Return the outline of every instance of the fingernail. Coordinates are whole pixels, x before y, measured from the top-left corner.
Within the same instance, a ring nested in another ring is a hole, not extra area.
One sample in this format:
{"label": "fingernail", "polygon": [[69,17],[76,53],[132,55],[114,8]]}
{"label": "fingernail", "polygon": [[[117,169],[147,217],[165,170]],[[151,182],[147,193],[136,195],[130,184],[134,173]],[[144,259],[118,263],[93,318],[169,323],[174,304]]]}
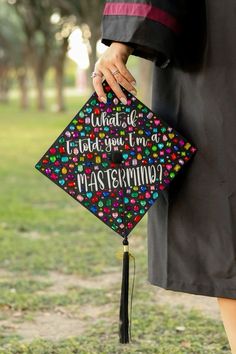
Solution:
{"label": "fingernail", "polygon": [[136,96],[137,92],[136,90],[132,90],[131,92],[134,96],[135,94]]}
{"label": "fingernail", "polygon": [[131,83],[134,87],[136,85],[136,81],[132,81]]}
{"label": "fingernail", "polygon": [[102,97],[104,96],[100,97],[100,98],[103,103],[107,103],[107,101],[106,97]]}
{"label": "fingernail", "polygon": [[123,104],[126,105],[127,103],[127,99],[125,97],[121,97],[120,99]]}

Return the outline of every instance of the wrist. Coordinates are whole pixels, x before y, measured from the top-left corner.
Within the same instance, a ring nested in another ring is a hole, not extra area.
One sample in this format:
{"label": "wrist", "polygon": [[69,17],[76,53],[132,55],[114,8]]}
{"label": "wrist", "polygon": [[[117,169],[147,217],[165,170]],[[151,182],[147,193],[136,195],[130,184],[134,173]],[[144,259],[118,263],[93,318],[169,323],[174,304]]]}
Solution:
{"label": "wrist", "polygon": [[114,46],[120,48],[121,48],[121,50],[125,51],[125,53],[129,55],[132,54],[133,50],[134,52],[134,48],[124,43],[120,42],[115,42],[115,41],[111,44],[114,48]]}

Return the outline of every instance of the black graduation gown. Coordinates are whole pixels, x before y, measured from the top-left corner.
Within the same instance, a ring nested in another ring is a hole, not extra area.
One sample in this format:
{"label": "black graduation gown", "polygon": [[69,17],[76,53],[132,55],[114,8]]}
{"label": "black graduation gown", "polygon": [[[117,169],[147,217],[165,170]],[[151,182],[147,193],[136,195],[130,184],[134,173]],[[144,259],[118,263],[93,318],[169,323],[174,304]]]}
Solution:
{"label": "black graduation gown", "polygon": [[151,60],[154,68],[152,87],[152,109],[198,148],[197,153],[161,195],[148,214],[148,279],[150,283],[171,290],[217,297],[236,298],[236,99],[236,46],[234,45],[236,33],[236,0],[229,0],[222,7],[222,0],[175,0],[158,0],[118,1],[106,1],[102,21],[102,42],[108,46],[114,41],[122,42],[134,47],[133,54]]}

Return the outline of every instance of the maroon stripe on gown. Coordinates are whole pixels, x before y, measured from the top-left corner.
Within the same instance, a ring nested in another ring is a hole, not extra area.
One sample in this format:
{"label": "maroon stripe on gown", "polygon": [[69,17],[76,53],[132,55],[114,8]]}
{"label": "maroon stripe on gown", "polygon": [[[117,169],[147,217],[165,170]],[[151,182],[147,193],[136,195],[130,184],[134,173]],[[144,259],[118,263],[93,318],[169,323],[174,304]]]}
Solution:
{"label": "maroon stripe on gown", "polygon": [[131,16],[135,16],[144,17],[153,20],[162,24],[169,28],[173,31],[177,33],[181,32],[181,27],[177,19],[173,16],[167,12],[157,7],[150,4],[125,2],[126,3],[118,2],[113,2],[111,3],[106,3],[104,8],[103,15],[112,15]]}

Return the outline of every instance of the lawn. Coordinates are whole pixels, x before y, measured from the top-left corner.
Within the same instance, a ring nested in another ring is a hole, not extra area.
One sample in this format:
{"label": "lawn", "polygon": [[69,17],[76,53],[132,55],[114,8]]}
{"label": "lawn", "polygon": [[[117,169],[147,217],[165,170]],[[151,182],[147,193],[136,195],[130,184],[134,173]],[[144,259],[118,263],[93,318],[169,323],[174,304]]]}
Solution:
{"label": "lawn", "polygon": [[121,269],[121,239],[74,200],[36,170],[33,166],[73,117],[85,98],[69,98],[69,111],[59,114],[50,111],[39,113],[32,108],[26,112],[19,111],[16,102],[0,107],[1,187],[0,220],[0,353],[13,354],[69,354],[73,353],[86,354],[152,353],[167,354],[205,354],[230,353],[222,322],[205,316],[196,310],[187,310],[182,306],[171,306],[159,304],[156,297],[157,287],[151,286],[147,281],[146,218],[137,226],[130,239],[131,251],[136,257],[136,276],[133,303],[132,330],[132,342],[128,345],[118,344],[118,321]]}

